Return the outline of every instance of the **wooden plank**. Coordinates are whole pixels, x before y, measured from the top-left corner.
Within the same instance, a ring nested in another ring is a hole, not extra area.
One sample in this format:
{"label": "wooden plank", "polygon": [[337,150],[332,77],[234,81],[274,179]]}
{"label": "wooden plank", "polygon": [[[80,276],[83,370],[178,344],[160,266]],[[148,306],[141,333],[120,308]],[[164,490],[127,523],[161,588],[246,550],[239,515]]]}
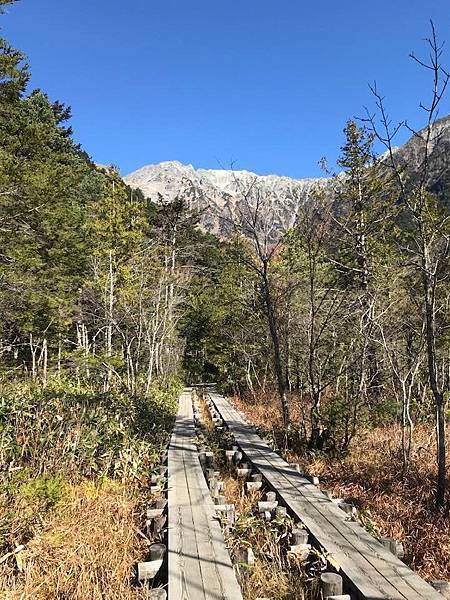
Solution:
{"label": "wooden plank", "polygon": [[168,600],[242,600],[242,596],[224,540],[220,525],[215,516],[214,506],[199,462],[197,450],[193,441],[195,434],[193,415],[191,390],[186,389],[180,397],[179,408],[168,452],[168,568],[169,572],[168,593]]}
{"label": "wooden plank", "polygon": [[391,553],[355,522],[348,521],[345,513],[341,510],[304,477],[291,467],[262,440],[245,421],[241,414],[223,397],[211,391],[211,398],[245,455],[277,491],[285,504],[305,525],[317,541],[332,557],[360,597],[369,600],[441,600],[442,596]]}
{"label": "wooden plank", "polygon": [[[201,574],[195,537],[193,534],[194,528],[190,506],[190,501],[184,458],[185,445],[187,444],[189,432],[186,428],[186,397],[184,393],[180,399],[179,412],[177,416],[168,453],[168,548],[169,552],[168,565],[168,596],[170,600],[184,600],[189,598],[190,590],[197,584],[197,592],[199,600],[205,599],[201,582]],[[188,536],[184,532],[189,532]]]}
{"label": "wooden plank", "polygon": [[[329,508],[338,522],[344,520],[344,525],[341,529],[352,528],[356,536],[348,540],[348,530],[346,538],[348,542],[353,544],[357,550],[364,556],[368,552],[368,547],[360,544],[361,538],[369,545],[368,560],[378,564],[374,565],[382,570],[387,566],[392,566],[388,575],[390,583],[394,583],[401,593],[407,598],[422,597],[426,598],[430,597],[428,585],[419,578],[409,569],[389,552],[380,557],[380,544],[354,523],[345,522],[345,515],[338,509],[334,505],[330,504]],[[275,476],[271,478],[276,487],[287,483],[277,476],[278,472],[288,471],[289,479],[300,477],[294,471],[290,471],[289,466],[277,455],[269,450],[270,454],[265,456],[275,472]],[[301,491],[303,496],[310,496],[303,509],[307,512],[311,504],[311,499],[316,505],[320,496],[316,489],[303,482]],[[394,593],[381,582],[382,591],[389,597]],[[322,522],[322,529],[327,530],[327,524]],[[412,586],[404,584],[412,580]],[[317,514],[313,512],[311,516],[317,518]],[[314,527],[314,523],[306,526]],[[379,558],[385,562],[380,564]],[[414,596],[418,592],[423,595]],[[309,489],[310,494],[304,494]]]}

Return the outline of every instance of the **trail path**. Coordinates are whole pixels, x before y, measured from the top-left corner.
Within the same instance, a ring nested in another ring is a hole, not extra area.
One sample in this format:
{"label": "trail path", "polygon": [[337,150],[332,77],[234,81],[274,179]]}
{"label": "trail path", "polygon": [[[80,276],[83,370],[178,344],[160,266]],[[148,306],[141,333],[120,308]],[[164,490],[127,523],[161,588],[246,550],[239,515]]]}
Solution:
{"label": "trail path", "polygon": [[318,545],[330,556],[332,564],[337,566],[352,593],[352,597],[368,600],[442,600],[443,596],[414,572],[359,525],[354,521],[314,485],[272,450],[245,420],[242,414],[221,395],[211,391],[209,397],[246,458],[277,493],[280,501],[287,507],[291,515],[295,515],[304,525]]}
{"label": "trail path", "polygon": [[188,387],[180,397],[179,408],[168,452],[168,487],[168,596],[169,600],[242,600],[241,590],[235,576],[229,555],[225,545],[220,524],[214,517],[214,505],[199,461],[197,449],[193,441],[195,436],[192,401],[192,391]]}

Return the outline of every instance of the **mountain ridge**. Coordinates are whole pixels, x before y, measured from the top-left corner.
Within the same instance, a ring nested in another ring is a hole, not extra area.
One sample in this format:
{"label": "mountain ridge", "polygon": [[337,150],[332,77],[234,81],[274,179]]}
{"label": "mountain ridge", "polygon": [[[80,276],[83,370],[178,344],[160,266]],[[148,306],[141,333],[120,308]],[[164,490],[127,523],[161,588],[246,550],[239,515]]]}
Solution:
{"label": "mountain ridge", "polygon": [[[201,229],[223,236],[230,228],[230,218],[243,204],[245,191],[255,182],[263,192],[271,210],[276,216],[280,228],[285,229],[290,227],[294,224],[300,205],[307,200],[316,188],[323,189],[330,185],[332,178],[326,177],[293,178],[288,176],[272,174],[261,175],[245,170],[210,169],[194,168],[192,164],[184,164],[176,160],[170,160],[144,166],[124,177],[124,181],[130,186],[141,189],[144,194],[154,202],[170,202],[180,195],[184,197],[190,208],[199,212]],[[430,174],[427,183],[429,189],[442,197],[444,204],[449,205],[450,191],[450,115],[439,119],[433,124],[432,139],[430,146]],[[424,129],[410,137],[404,145],[393,149],[400,165],[405,166],[412,180],[419,173],[423,146],[420,136],[424,133]]]}
{"label": "mountain ridge", "polygon": [[230,228],[230,218],[244,202],[243,193],[255,181],[264,192],[279,223],[280,228],[288,228],[294,224],[300,204],[307,199],[315,188],[325,185],[329,180],[325,178],[314,178],[296,179],[285,176],[273,175],[258,175],[250,171],[244,170],[237,171],[221,169],[196,169],[191,165],[186,165],[178,161],[164,161],[160,163],[147,165],[123,178],[128,185],[138,188],[154,202],[170,202],[180,195],[187,201],[189,206],[200,214],[200,227],[206,231],[220,235],[226,234]]}

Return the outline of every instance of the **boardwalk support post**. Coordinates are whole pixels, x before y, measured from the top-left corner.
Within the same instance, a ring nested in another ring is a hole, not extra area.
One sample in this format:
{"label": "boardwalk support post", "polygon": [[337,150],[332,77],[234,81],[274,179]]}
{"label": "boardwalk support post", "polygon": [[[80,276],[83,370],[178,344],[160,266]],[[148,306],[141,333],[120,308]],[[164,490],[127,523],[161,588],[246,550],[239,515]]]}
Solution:
{"label": "boardwalk support post", "polygon": [[251,482],[246,482],[246,488],[248,492],[256,491],[260,490],[262,486],[262,482],[254,481],[249,481]]}
{"label": "boardwalk support post", "polygon": [[278,501],[261,501],[259,502],[258,503],[258,512],[261,513],[268,511],[270,512],[275,510],[278,505]]}
{"label": "boardwalk support post", "polygon": [[240,478],[247,479],[251,473],[251,470],[247,468],[237,468],[236,473],[237,471],[237,477]]}
{"label": "boardwalk support post", "polygon": [[235,451],[233,450],[226,450],[225,453],[227,461],[230,465],[232,463],[235,453]]}
{"label": "boardwalk support post", "polygon": [[154,579],[161,567],[163,563],[162,558],[157,560],[150,560],[152,561],[138,563],[137,569],[138,571],[138,581],[142,582]]}
{"label": "boardwalk support post", "polygon": [[276,516],[277,518],[282,519],[286,518],[287,516],[287,511],[286,507],[282,506],[277,506],[275,510]]}
{"label": "boardwalk support post", "polygon": [[166,551],[166,547],[165,544],[159,543],[154,543],[150,545],[149,550],[150,559],[151,561],[162,560],[164,556]]}
{"label": "boardwalk support post", "polygon": [[156,589],[149,590],[147,591],[146,596],[147,600],[167,600],[167,593],[164,589],[160,588],[154,588]]}
{"label": "boardwalk support post", "polygon": [[236,562],[238,563],[252,565],[255,561],[255,557],[252,549],[248,547],[241,547],[243,548],[239,548],[236,552]]}
{"label": "boardwalk support post", "polygon": [[346,502],[339,502],[338,507],[350,517],[352,518],[357,516],[357,511],[355,507],[351,504]]}
{"label": "boardwalk support post", "polygon": [[399,558],[404,558],[404,548],[402,543],[398,541],[393,538],[384,537],[379,539],[380,543],[391,552]]}
{"label": "boardwalk support post", "polygon": [[324,598],[331,596],[341,595],[343,590],[343,582],[342,577],[338,574],[330,572],[326,572],[321,574],[321,590]]}
{"label": "boardwalk support post", "polygon": [[292,530],[292,535],[294,539],[294,545],[300,545],[307,544],[309,535],[307,530],[299,528],[297,528]]}

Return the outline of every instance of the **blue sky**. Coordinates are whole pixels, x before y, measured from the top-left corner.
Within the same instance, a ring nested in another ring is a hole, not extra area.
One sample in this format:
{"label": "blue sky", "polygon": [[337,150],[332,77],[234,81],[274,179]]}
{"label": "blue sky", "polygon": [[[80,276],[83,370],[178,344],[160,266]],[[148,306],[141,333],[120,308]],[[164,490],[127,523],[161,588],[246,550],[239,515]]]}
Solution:
{"label": "blue sky", "polygon": [[[407,118],[416,127],[424,121],[417,103],[426,99],[429,88],[427,76],[407,56],[412,49],[420,53],[425,47],[422,40],[429,32],[429,18],[434,20],[439,36],[449,42],[445,55],[450,66],[450,0],[380,0],[376,2],[317,0],[208,0],[132,0],[128,2],[113,0],[19,0],[1,20],[4,36],[27,54],[32,69],[32,86],[43,88],[51,97],[72,105],[75,136],[96,162],[119,165],[123,175],[145,164],[175,159],[204,168],[228,167],[233,160],[235,168],[300,177],[321,175],[318,160],[324,155],[333,163],[343,142],[342,130],[348,118],[363,113],[363,105],[373,105],[367,84],[375,79],[386,96],[393,120]],[[442,105],[442,114],[450,113],[450,100]]]}

